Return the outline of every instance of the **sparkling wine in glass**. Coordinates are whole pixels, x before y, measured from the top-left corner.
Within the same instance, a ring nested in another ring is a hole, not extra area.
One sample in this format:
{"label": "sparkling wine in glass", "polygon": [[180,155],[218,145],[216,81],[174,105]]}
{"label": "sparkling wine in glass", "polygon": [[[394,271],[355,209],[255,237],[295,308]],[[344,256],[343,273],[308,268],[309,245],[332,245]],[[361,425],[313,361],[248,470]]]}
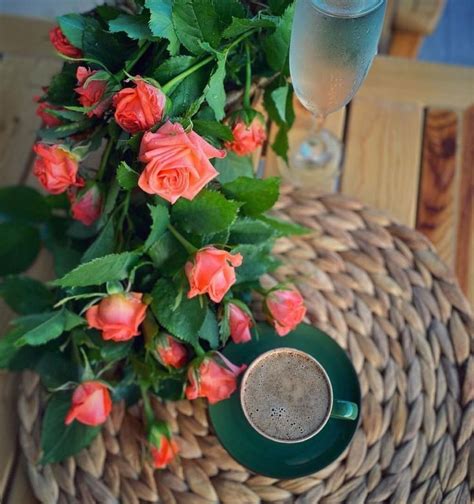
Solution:
{"label": "sparkling wine in glass", "polygon": [[386,0],[297,0],[294,17],[290,49],[290,70],[295,93],[301,102],[315,117],[314,126],[308,137],[300,144],[290,149],[288,175],[294,183],[302,185],[318,183],[331,180],[333,187],[320,188],[333,190],[339,168],[342,152],[342,145],[331,133],[322,127],[327,115],[345,106],[353,97],[363,82],[377,52],[378,43],[382,29]]}

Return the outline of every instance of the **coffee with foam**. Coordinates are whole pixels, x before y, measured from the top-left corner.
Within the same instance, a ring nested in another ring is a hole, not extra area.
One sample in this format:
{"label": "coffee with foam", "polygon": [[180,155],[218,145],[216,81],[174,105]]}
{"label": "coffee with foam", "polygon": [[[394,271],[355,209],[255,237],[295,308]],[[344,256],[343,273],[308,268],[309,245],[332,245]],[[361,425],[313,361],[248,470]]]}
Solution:
{"label": "coffee with foam", "polygon": [[241,403],[246,416],[251,425],[260,433],[274,440],[282,442],[296,442],[304,440],[320,430],[327,420],[330,412],[332,397],[331,387],[326,374],[317,361],[303,352],[289,348],[280,348],[267,353],[262,356],[250,366],[243,380],[241,392]]}

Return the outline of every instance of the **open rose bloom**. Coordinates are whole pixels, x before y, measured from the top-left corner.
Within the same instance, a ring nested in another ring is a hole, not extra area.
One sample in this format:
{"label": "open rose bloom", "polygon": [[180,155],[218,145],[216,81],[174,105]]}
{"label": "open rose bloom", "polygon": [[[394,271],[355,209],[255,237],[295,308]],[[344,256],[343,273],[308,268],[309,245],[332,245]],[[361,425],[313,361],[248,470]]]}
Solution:
{"label": "open rose bloom", "polygon": [[139,157],[140,161],[146,165],[139,179],[139,187],[148,194],[155,194],[159,196],[173,204],[180,198],[192,200],[206,185],[219,174],[208,159],[215,158],[222,158],[226,155],[225,151],[217,149],[207,142],[195,132],[186,132],[181,124],[166,122],[156,133],[148,132],[144,135],[141,143]]}
{"label": "open rose bloom", "polygon": [[194,261],[190,261],[186,263],[185,270],[190,286],[188,293],[188,298],[192,298],[198,295],[204,294],[208,294],[212,301],[219,303],[228,291],[234,284],[236,280],[235,268],[242,264],[243,259],[240,254],[232,254],[226,251],[218,249],[214,247],[207,247],[197,252]]}
{"label": "open rose bloom", "polygon": [[219,354],[218,358],[220,363],[215,358],[207,357],[203,359],[198,368],[191,366],[188,372],[188,385],[185,391],[186,396],[190,401],[199,397],[207,398],[210,404],[214,404],[230,397],[237,387],[237,377],[246,369],[247,365],[238,366],[234,365]]}
{"label": "open rose bloom", "polygon": [[102,336],[104,340],[112,340],[118,342],[126,341],[140,334],[139,327],[143,321],[146,315],[147,305],[142,302],[143,294],[132,292],[130,293],[121,293],[113,294],[103,299],[96,305],[89,308],[86,313],[86,318],[90,328],[98,329],[102,331]]}
{"label": "open rose bloom", "polygon": [[276,331],[279,336],[284,336],[297,327],[304,317],[306,313],[306,309],[304,305],[304,301],[300,293],[295,288],[282,288],[270,292],[266,297],[265,304],[269,320],[273,324]]}
{"label": "open rose bloom", "polygon": [[84,184],[82,180],[78,175],[79,165],[77,157],[61,145],[47,145],[42,143],[38,143],[34,145],[33,149],[37,156],[33,168],[33,172],[45,189],[52,194],[60,194],[72,187],[80,187]]}
{"label": "open rose bloom", "polygon": [[94,381],[88,381],[79,385],[75,390],[72,397],[72,403],[65,419],[66,426],[70,424],[75,420],[83,424],[90,426],[97,426],[103,424],[106,420],[110,413],[112,408],[112,402],[108,388],[100,382]]}
{"label": "open rose bloom", "polygon": [[267,138],[266,129],[262,121],[259,117],[255,117],[249,126],[243,120],[239,120],[235,125],[232,131],[234,137],[233,141],[226,144],[226,147],[240,156],[243,156],[251,154],[257,150],[264,143]]}

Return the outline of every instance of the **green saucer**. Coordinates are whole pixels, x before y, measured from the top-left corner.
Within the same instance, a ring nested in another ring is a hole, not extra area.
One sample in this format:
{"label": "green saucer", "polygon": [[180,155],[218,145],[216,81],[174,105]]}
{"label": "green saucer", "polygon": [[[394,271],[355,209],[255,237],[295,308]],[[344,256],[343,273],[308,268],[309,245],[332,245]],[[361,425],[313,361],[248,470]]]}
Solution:
{"label": "green saucer", "polygon": [[[322,431],[310,440],[293,444],[280,444],[267,439],[256,432],[247,421],[241,408],[238,389],[230,398],[209,407],[210,417],[217,436],[224,447],[236,461],[254,472],[271,477],[282,479],[302,477],[320,470],[334,461],[345,449],[351,441],[357,428],[359,417],[355,421],[330,419]],[[222,352],[234,364],[249,364],[262,353],[277,347],[292,347],[303,351],[315,357],[325,368],[331,380],[335,398],[356,403],[360,409],[361,396],[358,379],[352,364],[343,349],[325,333],[303,323],[294,331],[285,337],[279,337],[271,327],[263,323],[259,327],[259,339],[243,344],[231,344]]]}

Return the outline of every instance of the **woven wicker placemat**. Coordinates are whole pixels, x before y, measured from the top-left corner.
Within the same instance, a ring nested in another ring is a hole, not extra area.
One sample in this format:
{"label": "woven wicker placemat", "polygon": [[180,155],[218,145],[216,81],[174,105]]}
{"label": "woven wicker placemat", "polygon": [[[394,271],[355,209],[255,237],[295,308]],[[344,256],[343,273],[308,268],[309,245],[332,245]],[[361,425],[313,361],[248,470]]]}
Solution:
{"label": "woven wicker placemat", "polygon": [[474,325],[470,306],[460,291],[451,271],[441,262],[429,242],[417,232],[394,222],[384,214],[340,195],[325,196],[284,188],[276,212],[313,229],[314,235],[280,240],[275,249],[285,262],[273,278],[264,278],[267,283],[290,278],[298,285],[307,301],[309,322],[329,333],[349,354],[358,373],[363,394],[362,421],[352,443],[340,459],[322,471],[308,477],[284,481],[251,474],[226,453],[210,430],[204,401],[153,404],[157,415],[169,421],[181,444],[181,457],[165,470],[154,471],[146,461],[140,408],[135,407],[126,412],[123,405],[116,405],[102,432],[88,449],[62,463],[44,467],[36,466],[44,395],[37,376],[25,372],[19,399],[20,441],[28,462],[28,471],[35,494],[44,503],[122,503],[156,502],[185,504],[278,502],[325,503],[468,503],[473,483],[468,468],[474,421]]}

